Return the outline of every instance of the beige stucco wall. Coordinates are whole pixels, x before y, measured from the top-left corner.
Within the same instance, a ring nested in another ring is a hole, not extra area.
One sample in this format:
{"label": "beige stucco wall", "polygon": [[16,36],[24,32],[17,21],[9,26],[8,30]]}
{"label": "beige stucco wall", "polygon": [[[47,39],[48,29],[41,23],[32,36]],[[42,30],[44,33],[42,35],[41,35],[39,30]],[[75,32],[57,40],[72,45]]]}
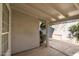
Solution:
{"label": "beige stucco wall", "polygon": [[35,18],[24,14],[17,11],[12,11],[12,20],[11,24],[12,22],[11,28],[12,26],[11,30],[12,28],[11,32],[12,30],[12,36],[11,34],[12,38],[11,36],[12,41],[11,39],[12,45],[11,44],[12,47],[12,52],[13,54],[18,52],[30,49],[37,47],[39,47],[39,40],[40,42],[39,37],[39,20]]}

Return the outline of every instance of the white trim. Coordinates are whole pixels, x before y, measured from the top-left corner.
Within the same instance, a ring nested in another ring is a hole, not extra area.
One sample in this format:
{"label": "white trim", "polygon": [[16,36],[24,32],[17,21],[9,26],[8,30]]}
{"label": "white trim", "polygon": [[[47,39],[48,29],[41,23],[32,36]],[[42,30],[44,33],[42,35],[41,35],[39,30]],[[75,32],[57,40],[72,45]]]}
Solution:
{"label": "white trim", "polygon": [[0,4],[0,55],[2,55],[2,36],[1,38],[2,34],[1,36],[2,30],[2,4]]}
{"label": "white trim", "polygon": [[[9,26],[9,32],[6,32],[2,33],[2,19],[3,21],[2,16],[2,10],[3,4],[0,4],[0,55],[2,55],[2,35],[8,34],[9,40],[8,38],[9,43],[8,41],[9,46],[7,47],[9,47],[5,54],[5,56],[10,56],[11,54],[11,12],[9,4],[6,4],[7,7],[9,12],[9,23],[10,21]],[[7,25],[6,21],[5,24]]]}
{"label": "white trim", "polygon": [[8,34],[10,32],[6,32],[4,33],[0,33],[3,35]]}
{"label": "white trim", "polygon": [[8,48],[9,46],[8,50],[5,55],[7,56],[8,54],[10,57],[11,53],[11,10],[9,4],[10,3],[6,3],[6,5],[9,11],[9,30],[8,35],[9,33],[8,38],[9,36],[8,42],[9,40],[9,45]]}

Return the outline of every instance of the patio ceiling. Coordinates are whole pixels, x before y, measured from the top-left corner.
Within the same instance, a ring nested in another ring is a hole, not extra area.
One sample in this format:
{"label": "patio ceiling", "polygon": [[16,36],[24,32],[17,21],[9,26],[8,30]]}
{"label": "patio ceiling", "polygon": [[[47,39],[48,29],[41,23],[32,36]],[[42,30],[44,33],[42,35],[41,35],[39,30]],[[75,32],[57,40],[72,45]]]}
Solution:
{"label": "patio ceiling", "polygon": [[79,16],[78,18],[79,14],[79,4],[75,3],[25,3],[27,4],[23,3],[18,3],[20,4],[15,3],[13,4],[11,4],[12,10],[16,10],[24,13],[37,18],[44,18],[51,22],[56,22],[65,20],[76,19],[77,18],[78,20]]}

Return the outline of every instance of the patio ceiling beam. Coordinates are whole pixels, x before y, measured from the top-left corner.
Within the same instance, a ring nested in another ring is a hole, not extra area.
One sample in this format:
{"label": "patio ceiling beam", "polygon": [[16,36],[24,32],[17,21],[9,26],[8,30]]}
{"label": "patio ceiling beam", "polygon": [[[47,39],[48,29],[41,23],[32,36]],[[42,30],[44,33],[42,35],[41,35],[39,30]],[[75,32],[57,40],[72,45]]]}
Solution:
{"label": "patio ceiling beam", "polygon": [[[17,11],[22,13],[23,14],[31,16],[39,20],[40,20],[39,16],[36,15],[31,13],[32,12],[28,12],[20,8],[16,7],[12,7],[12,9],[11,7],[12,11]],[[45,19],[49,22],[52,21],[48,18],[43,18]],[[48,21],[49,20],[51,21]]]}
{"label": "patio ceiling beam", "polygon": [[74,15],[76,16],[73,16],[60,20],[52,22],[50,22],[50,25],[59,24],[66,21],[70,20],[74,20],[79,19],[79,15]]}
{"label": "patio ceiling beam", "polygon": [[77,3],[73,3],[75,7],[79,10],[79,7]]}
{"label": "patio ceiling beam", "polygon": [[56,16],[52,15],[49,13],[38,8],[30,4],[29,5],[30,7],[35,9],[45,14],[46,15],[47,15],[54,19],[58,20],[58,18]]}
{"label": "patio ceiling beam", "polygon": [[48,4],[60,14],[67,18],[69,16],[66,14],[61,10],[54,5],[50,4]]}
{"label": "patio ceiling beam", "polygon": [[13,7],[11,9],[22,13],[33,17],[38,18],[38,16],[31,13],[27,12],[20,8],[16,7],[11,6]]}

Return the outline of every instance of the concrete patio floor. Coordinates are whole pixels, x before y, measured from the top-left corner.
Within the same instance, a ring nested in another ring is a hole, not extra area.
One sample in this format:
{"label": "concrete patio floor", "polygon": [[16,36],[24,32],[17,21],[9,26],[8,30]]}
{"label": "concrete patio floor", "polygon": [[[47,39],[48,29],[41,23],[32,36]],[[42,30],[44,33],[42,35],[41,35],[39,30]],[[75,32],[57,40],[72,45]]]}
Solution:
{"label": "concrete patio floor", "polygon": [[73,55],[78,52],[79,52],[79,45],[74,44],[66,42],[64,42],[60,40],[52,39],[53,40],[49,41],[49,46],[50,46],[55,49],[66,55],[72,56]]}
{"label": "concrete patio floor", "polygon": [[71,56],[78,52],[79,52],[79,45],[76,45],[65,42],[58,40],[53,39],[50,41],[49,39],[49,46],[48,47],[42,46],[41,47],[30,50],[19,53],[14,55],[15,56]]}
{"label": "concrete patio floor", "polygon": [[41,46],[41,47],[27,51],[26,51],[19,53],[18,53],[13,56],[66,56],[64,54],[56,50],[49,47]]}

